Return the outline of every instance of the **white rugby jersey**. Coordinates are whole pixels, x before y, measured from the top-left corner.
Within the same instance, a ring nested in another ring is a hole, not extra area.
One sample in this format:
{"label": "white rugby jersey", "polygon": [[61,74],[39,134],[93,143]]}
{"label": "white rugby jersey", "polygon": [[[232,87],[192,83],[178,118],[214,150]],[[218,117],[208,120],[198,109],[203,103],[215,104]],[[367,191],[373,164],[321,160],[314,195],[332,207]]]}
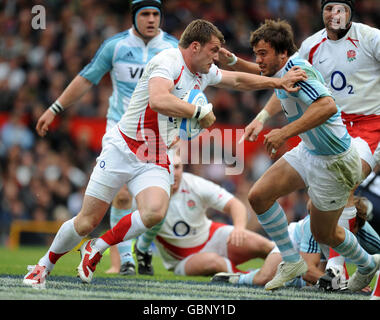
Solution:
{"label": "white rugby jersey", "polygon": [[162,238],[167,242],[175,246],[183,248],[190,248],[198,246],[205,243],[208,238],[210,226],[212,222],[206,215],[206,211],[209,207],[222,212],[229,199],[230,201],[234,196],[223,188],[216,184],[210,181],[190,173],[183,173],[180,185],[178,191],[174,194],[171,197],[164,223],[157,235]]}
{"label": "white rugby jersey", "polygon": [[177,47],[178,40],[160,29],[159,34],[150,40],[147,44],[139,37],[134,34],[132,28],[117,34],[109,39],[105,40],[89,64],[83,68],[79,74],[93,83],[98,84],[106,72],[110,72],[113,88],[113,92],[109,100],[109,106],[106,118],[118,122],[128,107],[130,99],[139,79],[142,76],[145,66],[149,60],[162,50],[169,48]]}
{"label": "white rugby jersey", "polygon": [[173,81],[174,85],[173,89],[171,93],[177,97],[182,99],[192,88],[203,90],[209,85],[214,85],[220,82],[222,78],[222,74],[217,66],[213,64],[207,74],[191,73],[184,61],[181,53],[178,48],[173,48],[162,51],[149,61],[140,80],[139,81],[133,94],[128,109],[119,122],[119,128],[126,136],[136,141],[147,141],[149,145],[150,137],[155,137],[155,142],[158,150],[162,145],[169,146],[174,139],[178,134],[177,126],[171,117],[156,112],[151,109],[149,105],[149,99],[148,84],[150,79],[157,77],[164,78]]}
{"label": "white rugby jersey", "polygon": [[337,41],[329,40],[325,29],[321,30],[303,42],[299,51],[300,57],[310,62],[323,76],[337,103],[345,113],[350,114],[375,115],[380,115],[380,30],[368,26],[364,24],[353,22],[351,28],[345,36]]}

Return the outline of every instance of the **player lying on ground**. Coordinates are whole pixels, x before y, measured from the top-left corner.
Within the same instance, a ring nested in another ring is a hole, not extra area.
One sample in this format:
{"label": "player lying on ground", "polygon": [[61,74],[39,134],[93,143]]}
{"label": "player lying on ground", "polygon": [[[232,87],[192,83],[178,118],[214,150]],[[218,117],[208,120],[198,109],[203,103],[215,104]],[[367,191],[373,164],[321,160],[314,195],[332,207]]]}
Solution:
{"label": "player lying on ground", "polygon": [[[329,248],[322,244],[317,243],[311,234],[310,225],[310,216],[308,216],[297,222],[290,223],[289,228],[289,235],[294,247],[298,250],[300,254],[308,265],[308,271],[301,277],[297,277],[284,285],[289,286],[302,287],[308,285],[316,285],[323,290],[330,291],[334,290],[338,291],[347,289],[347,279],[344,270],[337,267],[331,266],[326,270],[326,256],[328,259]],[[246,274],[232,273],[218,273],[211,280],[215,282],[225,282],[242,285],[240,284],[251,285],[260,287],[266,285],[266,283],[273,279],[278,266],[281,262],[282,258],[277,246],[276,246],[267,257],[263,265],[260,269],[253,270]],[[355,197],[355,204],[357,208],[357,214],[353,231],[361,246],[370,254],[376,254],[380,253],[380,237],[366,220],[368,215],[367,199],[362,197]],[[364,291],[369,292],[370,288],[368,286]],[[311,204],[309,200],[308,210]]]}
{"label": "player lying on ground", "polygon": [[[142,246],[149,248],[153,239],[156,245],[165,268],[179,275],[212,275],[218,272],[238,272],[236,266],[240,264],[255,258],[261,258],[265,259],[274,247],[274,243],[261,235],[246,229],[247,219],[247,211],[243,203],[226,190],[212,182],[190,173],[183,173],[183,167],[180,156],[176,154],[173,159],[174,175],[174,183],[171,189],[171,196],[168,210],[165,219],[159,224],[139,237],[137,241]],[[209,207],[227,214],[232,218],[233,226],[212,221],[207,217],[206,212]]]}

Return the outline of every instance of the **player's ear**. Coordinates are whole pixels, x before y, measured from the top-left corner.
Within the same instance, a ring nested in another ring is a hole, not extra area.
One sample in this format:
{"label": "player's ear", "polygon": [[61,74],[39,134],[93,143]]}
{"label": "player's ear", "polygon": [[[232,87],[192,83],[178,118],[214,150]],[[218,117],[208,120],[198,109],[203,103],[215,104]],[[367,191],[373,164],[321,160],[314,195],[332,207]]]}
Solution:
{"label": "player's ear", "polygon": [[281,59],[284,59],[288,57],[288,54],[286,49],[284,52],[280,53],[280,55],[279,55]]}
{"label": "player's ear", "polygon": [[200,51],[201,45],[198,41],[193,41],[190,46],[192,47],[192,51],[195,53],[198,53]]}

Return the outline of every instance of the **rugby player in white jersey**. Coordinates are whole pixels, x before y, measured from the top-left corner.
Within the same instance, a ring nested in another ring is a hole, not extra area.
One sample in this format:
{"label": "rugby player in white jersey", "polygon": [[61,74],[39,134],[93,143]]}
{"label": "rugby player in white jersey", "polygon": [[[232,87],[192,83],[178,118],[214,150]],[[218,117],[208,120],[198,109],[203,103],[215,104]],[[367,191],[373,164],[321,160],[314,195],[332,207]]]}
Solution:
{"label": "rugby player in white jersey", "polygon": [[[223,188],[212,182],[190,173],[184,173],[180,156],[176,154],[173,159],[174,175],[174,183],[171,189],[171,196],[168,210],[162,225],[157,233],[153,230],[156,245],[165,268],[179,275],[213,275],[218,272],[238,272],[237,265],[255,258],[265,258],[274,247],[274,243],[261,235],[246,229],[248,214],[243,203]],[[232,218],[233,226],[213,221],[207,217],[206,211],[210,208],[223,212]]]}
{"label": "rugby player in white jersey", "polygon": [[[342,118],[350,135],[354,138],[360,155],[363,160],[363,173],[365,178],[373,170],[375,163],[379,163],[380,159],[376,159],[375,150],[379,148],[380,134],[380,30],[361,23],[352,22],[355,6],[355,0],[330,1],[322,0],[321,5],[322,15],[325,28],[303,41],[298,55],[310,62],[323,76],[337,103],[342,108]],[[353,201],[355,187],[342,214],[341,225],[348,228],[354,224],[356,210]],[[343,258],[331,251],[331,257],[335,254],[334,258],[328,263],[336,266],[344,264]]]}
{"label": "rugby player in white jersey", "polygon": [[[45,136],[50,125],[58,113],[74,104],[89,90],[100,82],[104,75],[109,72],[112,80],[113,92],[109,100],[109,105],[107,117],[106,131],[110,130],[121,118],[128,106],[133,92],[146,64],[151,58],[164,49],[176,47],[179,41],[159,28],[161,19],[161,0],[156,0],[131,0],[132,27],[104,41],[91,62],[76,76],[68,87],[57,100],[39,119],[36,128],[39,135]],[[130,212],[131,202],[131,196],[125,184],[116,195],[112,203],[110,213],[111,227],[120,215]],[[134,260],[131,251],[131,240],[118,244],[117,248],[111,248],[112,256],[119,251],[122,261],[120,269],[112,270],[124,274],[135,274]],[[55,256],[46,257],[55,263]]]}
{"label": "rugby player in white jersey", "polygon": [[293,246],[288,234],[286,215],[276,200],[281,197],[294,191],[308,187],[308,191],[311,201],[310,220],[312,233],[316,241],[331,247],[342,256],[351,260],[358,268],[354,275],[349,279],[348,286],[351,291],[361,290],[369,284],[380,264],[380,255],[371,256],[363,249],[350,231],[339,226],[338,221],[351,191],[362,179],[362,169],[360,157],[341,119],[339,109],[319,72],[312,67],[310,63],[298,56],[290,25],[284,21],[268,21],[251,34],[251,42],[261,74],[276,77],[280,76],[294,65],[300,66],[308,75],[308,80],[298,83],[303,88],[297,93],[286,94],[283,90],[276,90],[269,103],[245,129],[244,138],[248,140],[255,140],[267,119],[283,110],[290,123],[280,129],[273,129],[265,136],[264,143],[269,154],[273,157],[286,140],[297,135],[301,138],[300,144],[277,160],[252,187],[248,196],[251,206],[256,213],[261,226],[276,243],[281,253],[283,261],[279,266],[276,276],[264,287],[269,290],[283,286],[286,282],[306,272],[307,265]]}
{"label": "rugby player in white jersey", "polygon": [[[78,268],[79,277],[85,282],[90,282],[96,267],[104,251],[111,246],[126,240],[134,238],[160,222],[166,214],[169,202],[172,171],[168,151],[178,138],[178,129],[174,118],[196,118],[202,128],[207,128],[214,123],[215,117],[212,111],[212,103],[198,108],[180,99],[190,90],[196,88],[203,90],[209,85],[240,90],[255,90],[271,88],[281,88],[295,93],[301,89],[294,87],[294,83],[306,79],[305,72],[296,67],[282,78],[271,78],[244,73],[220,70],[213,63],[224,40],[223,36],[213,24],[203,20],[196,20],[188,25],[181,37],[178,48],[164,50],[150,60],[134,91],[128,107],[121,120],[104,135],[102,143],[102,149],[87,186],[81,210],[73,220],[62,225],[45,256],[54,256],[57,260],[73,248],[100,223],[107,211],[112,200],[120,188],[126,183],[131,195],[136,199],[137,210],[124,217],[100,238],[85,242],[80,249],[82,259]],[[55,265],[49,259],[41,259],[34,269],[23,279],[26,285],[38,286],[42,284]]]}

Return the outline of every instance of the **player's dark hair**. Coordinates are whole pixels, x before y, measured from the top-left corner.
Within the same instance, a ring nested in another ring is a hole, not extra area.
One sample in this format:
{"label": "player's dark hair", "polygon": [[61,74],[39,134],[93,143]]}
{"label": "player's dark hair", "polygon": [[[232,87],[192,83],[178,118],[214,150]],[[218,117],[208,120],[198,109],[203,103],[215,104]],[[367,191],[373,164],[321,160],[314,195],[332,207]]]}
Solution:
{"label": "player's dark hair", "polygon": [[188,48],[193,41],[199,42],[202,46],[209,42],[213,36],[217,37],[223,45],[225,41],[223,35],[217,27],[210,22],[200,19],[198,19],[191,22],[186,28],[182,34],[178,44],[183,48]]}
{"label": "player's dark hair", "polygon": [[258,42],[262,40],[270,44],[277,54],[287,52],[287,55],[290,56],[294,54],[298,50],[295,44],[294,39],[292,28],[288,22],[284,20],[273,20],[267,19],[257,30],[251,32],[250,39],[250,43],[252,47],[257,46]]}

